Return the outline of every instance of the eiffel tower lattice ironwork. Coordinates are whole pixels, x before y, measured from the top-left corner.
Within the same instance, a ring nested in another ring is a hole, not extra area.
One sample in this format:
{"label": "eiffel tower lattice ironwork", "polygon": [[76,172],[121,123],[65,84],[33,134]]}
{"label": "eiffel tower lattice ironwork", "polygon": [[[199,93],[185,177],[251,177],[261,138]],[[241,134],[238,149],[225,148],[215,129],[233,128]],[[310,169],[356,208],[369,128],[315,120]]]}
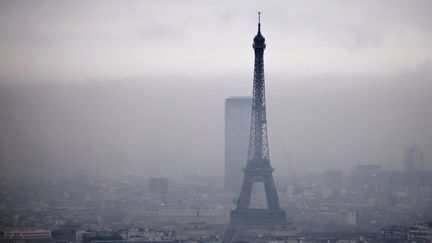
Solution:
{"label": "eiffel tower lattice ironwork", "polygon": [[[271,167],[267,134],[266,106],[265,97],[264,60],[264,49],[266,48],[265,39],[261,33],[260,14],[258,12],[258,32],[253,41],[253,47],[255,54],[252,105],[251,121],[250,136],[247,163],[244,169],[244,177],[238,201],[235,209],[231,211],[231,225],[267,225],[284,224],[286,220],[285,212],[280,205],[272,173],[275,170]],[[264,187],[267,204],[267,209],[256,209],[250,208],[253,187],[255,183],[263,183]]]}

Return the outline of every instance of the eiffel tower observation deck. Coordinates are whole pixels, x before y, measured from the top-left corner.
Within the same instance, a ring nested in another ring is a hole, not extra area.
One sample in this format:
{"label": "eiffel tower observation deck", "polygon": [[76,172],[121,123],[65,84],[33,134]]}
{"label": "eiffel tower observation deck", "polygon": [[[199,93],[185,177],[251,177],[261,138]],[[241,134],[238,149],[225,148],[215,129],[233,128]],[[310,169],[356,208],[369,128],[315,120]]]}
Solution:
{"label": "eiffel tower observation deck", "polygon": [[[273,177],[273,168],[271,167],[267,134],[266,106],[265,97],[264,62],[265,39],[261,33],[260,13],[258,13],[258,32],[253,40],[253,46],[255,57],[253,87],[251,121],[250,136],[248,154],[246,166],[244,169],[244,177],[238,201],[235,209],[231,211],[231,225],[282,225],[286,223],[286,217],[285,212],[280,205]],[[250,208],[253,187],[255,183],[263,183],[267,202],[267,208]]]}

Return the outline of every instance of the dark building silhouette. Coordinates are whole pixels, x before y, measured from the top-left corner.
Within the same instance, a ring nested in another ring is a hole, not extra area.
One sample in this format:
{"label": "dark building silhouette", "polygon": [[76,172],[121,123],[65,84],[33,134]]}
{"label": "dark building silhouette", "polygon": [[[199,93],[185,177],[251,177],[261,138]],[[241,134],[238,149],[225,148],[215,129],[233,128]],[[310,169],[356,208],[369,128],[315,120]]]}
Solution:
{"label": "dark building silhouette", "polygon": [[234,192],[238,193],[240,190],[241,182],[243,175],[242,170],[246,163],[250,130],[251,102],[252,101],[250,97],[232,97],[225,100],[225,160],[224,187],[226,192]]}
{"label": "dark building silhouette", "polygon": [[[265,97],[264,60],[265,39],[261,33],[259,21],[258,26],[258,32],[253,41],[253,47],[255,56],[251,119],[250,136],[247,160],[246,166],[244,169],[244,176],[238,201],[235,209],[231,211],[231,225],[276,225],[285,224],[286,219],[285,212],[280,205],[272,174],[274,169],[271,167],[267,134],[266,106]],[[263,183],[266,197],[267,208],[250,208],[252,192],[253,187],[255,183]]]}
{"label": "dark building silhouette", "polygon": [[360,188],[370,183],[374,180],[377,173],[382,171],[382,167],[381,165],[373,164],[361,164],[356,166],[356,167],[351,173],[349,177],[349,184],[351,188]]}
{"label": "dark building silhouette", "polygon": [[153,177],[149,179],[149,183],[148,184],[150,192],[157,193],[163,193],[167,191],[168,189],[168,179],[164,177]]}
{"label": "dark building silhouette", "polygon": [[161,203],[161,205],[166,205],[166,194],[168,190],[169,186],[169,183],[167,178],[157,176],[159,177],[154,177],[149,179],[148,188],[149,186],[149,191],[152,193],[156,193],[160,194],[161,198],[160,197]]}
{"label": "dark building silhouette", "polygon": [[407,149],[405,159],[405,170],[410,171],[416,170],[420,170],[424,169],[423,151],[422,150],[418,145],[414,143],[412,146]]}
{"label": "dark building silhouette", "polygon": [[342,181],[343,175],[342,177],[342,172],[338,170],[327,170],[324,174],[324,187],[325,197],[340,196],[342,187]]}
{"label": "dark building silhouette", "polygon": [[324,181],[325,187],[330,188],[336,189],[340,189],[342,186],[342,172],[337,170],[327,170],[324,175]]}

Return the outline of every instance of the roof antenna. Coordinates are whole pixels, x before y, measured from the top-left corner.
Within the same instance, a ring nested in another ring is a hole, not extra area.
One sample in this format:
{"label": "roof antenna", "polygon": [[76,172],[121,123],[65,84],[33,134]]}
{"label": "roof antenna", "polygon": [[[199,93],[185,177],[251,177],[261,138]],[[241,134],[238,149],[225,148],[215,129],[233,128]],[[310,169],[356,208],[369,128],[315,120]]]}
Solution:
{"label": "roof antenna", "polygon": [[258,33],[260,33],[260,26],[261,28],[260,20],[260,16],[261,12],[258,12]]}

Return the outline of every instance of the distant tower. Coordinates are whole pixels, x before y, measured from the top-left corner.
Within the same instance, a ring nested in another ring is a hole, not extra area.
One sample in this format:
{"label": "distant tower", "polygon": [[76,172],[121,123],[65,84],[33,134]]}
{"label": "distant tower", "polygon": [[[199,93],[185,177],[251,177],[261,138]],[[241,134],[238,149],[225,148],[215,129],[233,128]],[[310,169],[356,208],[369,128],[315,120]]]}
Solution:
{"label": "distant tower", "polygon": [[168,190],[169,186],[168,179],[164,177],[162,177],[156,176],[158,177],[153,177],[149,179],[148,186],[151,193],[160,194],[161,198],[161,206],[165,206],[166,204],[166,194]]}
{"label": "distant tower", "polygon": [[411,171],[414,170],[420,170],[424,169],[423,152],[421,148],[416,144],[415,143],[410,147],[409,147],[406,153],[405,162],[405,170]]}
{"label": "distant tower", "polygon": [[[253,47],[255,54],[254,76],[253,85],[252,108],[250,134],[248,153],[246,166],[244,169],[244,176],[239,198],[235,209],[231,211],[231,225],[274,225],[285,224],[286,219],[285,212],[280,206],[278,197],[274,181],[272,174],[274,169],[271,167],[267,134],[266,106],[265,99],[264,61],[265,38],[261,35],[260,22],[258,20],[258,32],[253,41]],[[251,202],[252,191],[254,183],[263,183],[268,207],[267,209],[252,209],[249,207]]]}
{"label": "distant tower", "polygon": [[239,192],[240,190],[241,182],[243,174],[241,170],[245,165],[245,161],[247,157],[248,149],[248,144],[250,128],[251,107],[252,97],[232,97],[225,100],[225,160],[224,187],[226,192]]}

